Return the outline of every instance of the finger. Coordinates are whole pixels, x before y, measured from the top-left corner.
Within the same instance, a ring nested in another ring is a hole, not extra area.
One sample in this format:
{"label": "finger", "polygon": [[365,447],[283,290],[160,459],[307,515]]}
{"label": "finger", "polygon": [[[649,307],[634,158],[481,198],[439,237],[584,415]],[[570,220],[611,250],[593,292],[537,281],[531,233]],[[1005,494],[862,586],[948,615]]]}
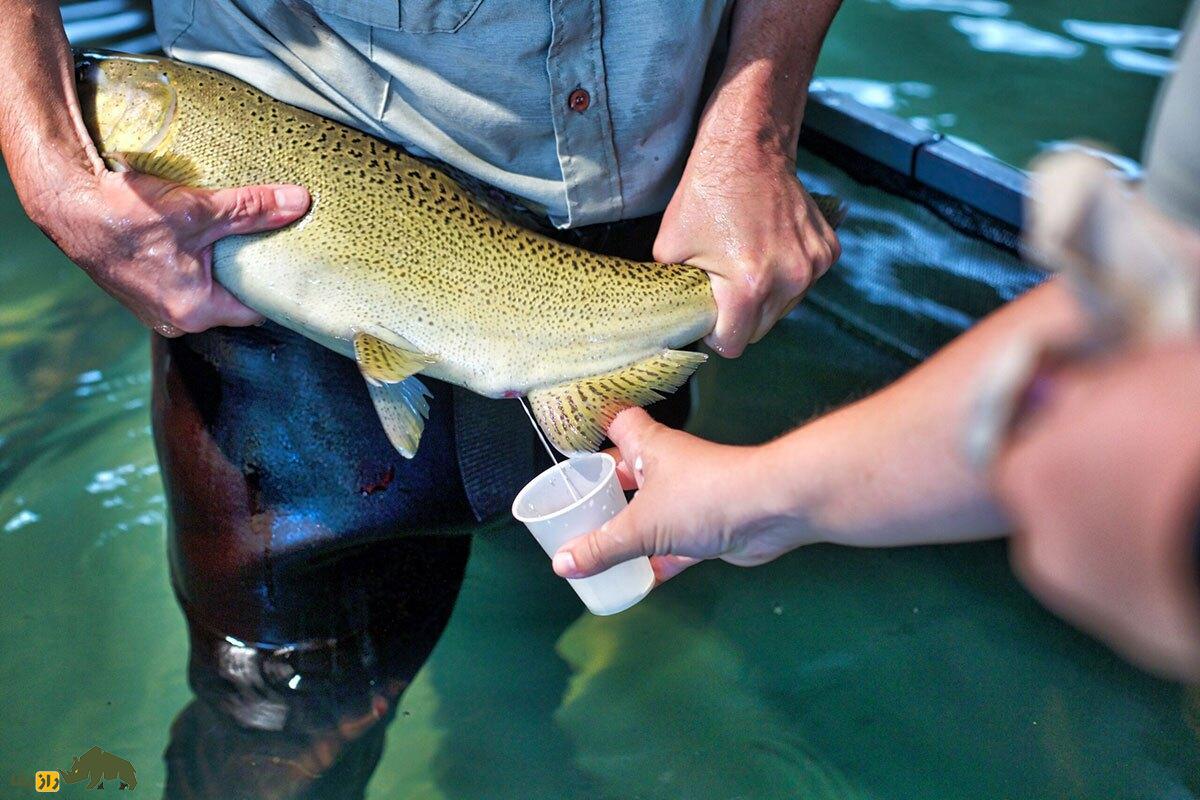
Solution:
{"label": "finger", "polygon": [[284,184],[239,187],[214,191],[207,195],[206,204],[210,223],[205,226],[199,240],[199,245],[205,247],[222,238],[230,235],[254,233],[279,228],[301,217],[309,209],[310,197],[305,187]]}
{"label": "finger", "polygon": [[638,489],[644,484],[647,455],[645,451],[645,442],[650,433],[662,426],[640,407],[633,407],[623,411],[616,416],[607,431],[620,453],[620,463],[618,467],[618,474],[622,487],[628,489]]}
{"label": "finger", "polygon": [[262,315],[238,301],[232,294],[218,284],[214,283],[212,289],[210,304],[212,321],[211,326],[243,327],[260,324],[265,319]]}
{"label": "finger", "polygon": [[605,450],[604,452],[612,457],[616,463],[616,474],[621,488],[626,491],[631,491],[639,488],[634,474],[632,465],[627,463],[622,456],[618,448],[614,447]]}
{"label": "finger", "polygon": [[711,275],[713,295],[718,309],[717,321],[712,332],[703,340],[718,354],[728,358],[734,358],[740,356],[756,327],[758,308],[747,298],[737,292],[729,281],[719,276]]}
{"label": "finger", "polygon": [[162,322],[155,324],[151,324],[151,327],[154,332],[166,338],[176,338],[185,335],[185,331],[167,322]]}
{"label": "finger", "polygon": [[790,301],[785,307],[779,318],[781,319],[791,314],[803,299],[802,294]]}
{"label": "finger", "polygon": [[819,279],[837,262],[841,254],[841,246],[837,233],[821,215],[814,205],[814,210],[812,218],[818,242],[810,249],[811,255],[812,281]]}
{"label": "finger", "polygon": [[657,263],[672,264],[686,263],[697,255],[691,242],[677,235],[675,226],[661,226],[652,247],[652,257]]}
{"label": "finger", "polygon": [[790,297],[790,293],[776,291],[763,306],[759,319],[749,343],[754,344],[762,340],[799,299]]}
{"label": "finger", "polygon": [[822,235],[829,249],[829,255],[827,260],[822,264],[820,269],[813,276],[814,281],[822,276],[834,265],[840,260],[842,250],[840,240],[836,230],[822,220],[823,231]]}
{"label": "finger", "polygon": [[554,554],[552,562],[554,571],[562,578],[580,578],[595,575],[615,565],[640,556],[654,554],[653,536],[642,536],[638,529],[647,530],[646,526],[638,526],[634,520],[636,505],[631,503],[629,507],[619,513],[599,529],[567,542]]}
{"label": "finger", "polygon": [[703,559],[674,555],[664,555],[662,556],[651,556],[650,561],[655,577],[655,586],[660,585],[701,561]]}

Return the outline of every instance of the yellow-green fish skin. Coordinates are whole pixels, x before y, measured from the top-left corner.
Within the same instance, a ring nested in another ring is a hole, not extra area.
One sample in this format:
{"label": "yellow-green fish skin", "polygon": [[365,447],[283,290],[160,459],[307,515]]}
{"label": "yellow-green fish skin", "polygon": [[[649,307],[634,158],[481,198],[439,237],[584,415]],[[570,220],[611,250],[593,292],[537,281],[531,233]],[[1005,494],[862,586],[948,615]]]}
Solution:
{"label": "yellow-green fish skin", "polygon": [[491,214],[444,174],[369,135],[277,101],[230,76],[167,59],[100,54],[81,78],[81,95],[89,128],[103,155],[142,170],[210,189],[264,183],[299,183],[309,190],[313,202],[305,218],[281,231],[223,239],[214,247],[214,276],[237,297],[267,317],[347,356],[353,356],[352,337],[359,331],[437,359],[421,372],[491,397],[509,396],[623,368],[651,355],[695,341],[711,331],[717,314],[707,274],[691,266],[639,262],[597,255],[521,228]]}

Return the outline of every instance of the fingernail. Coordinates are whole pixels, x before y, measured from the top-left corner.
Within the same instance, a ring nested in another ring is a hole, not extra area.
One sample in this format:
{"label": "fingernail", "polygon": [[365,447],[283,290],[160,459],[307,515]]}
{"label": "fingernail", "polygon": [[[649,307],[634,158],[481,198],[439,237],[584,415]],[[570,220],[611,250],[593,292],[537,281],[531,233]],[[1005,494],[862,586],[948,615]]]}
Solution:
{"label": "fingernail", "polygon": [[566,577],[575,577],[577,570],[575,560],[572,553],[568,551],[563,550],[556,553],[553,558],[552,563],[554,571],[561,576]]}
{"label": "fingernail", "polygon": [[300,187],[292,186],[275,188],[274,197],[278,210],[287,213],[292,213],[303,210],[307,207],[309,200],[307,191]]}

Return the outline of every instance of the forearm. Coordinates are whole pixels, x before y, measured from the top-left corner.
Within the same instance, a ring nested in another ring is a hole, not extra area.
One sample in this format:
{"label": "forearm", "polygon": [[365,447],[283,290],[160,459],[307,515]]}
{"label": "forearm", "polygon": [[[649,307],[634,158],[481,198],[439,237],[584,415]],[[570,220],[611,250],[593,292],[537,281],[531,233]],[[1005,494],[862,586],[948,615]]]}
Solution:
{"label": "forearm", "polygon": [[725,69],[702,115],[695,145],[702,148],[714,141],[737,141],[758,151],[782,156],[790,160],[794,158],[809,85],[823,40],[841,0],[817,0],[804,4],[778,0],[739,0],[733,13],[730,49]]}
{"label": "forearm", "polygon": [[4,80],[0,84],[0,145],[14,183],[25,207],[36,219],[53,200],[41,195],[42,177],[78,173],[81,177],[102,170],[103,166],[84,127],[75,90],[73,57],[65,36],[57,3],[52,0],[0,0],[0,17],[6,22],[0,28],[0,51],[11,55]]}
{"label": "forearm", "polygon": [[967,463],[962,444],[967,419],[972,410],[980,370],[1000,350],[1019,335],[1045,339],[1071,335],[1081,324],[1074,302],[1060,282],[1055,281],[1034,290],[989,317],[892,386],[803,427],[766,446],[764,455],[779,465],[771,471],[790,476],[791,506],[808,538],[862,546],[900,545],[980,539],[1005,533],[1007,523],[992,498],[986,479]]}

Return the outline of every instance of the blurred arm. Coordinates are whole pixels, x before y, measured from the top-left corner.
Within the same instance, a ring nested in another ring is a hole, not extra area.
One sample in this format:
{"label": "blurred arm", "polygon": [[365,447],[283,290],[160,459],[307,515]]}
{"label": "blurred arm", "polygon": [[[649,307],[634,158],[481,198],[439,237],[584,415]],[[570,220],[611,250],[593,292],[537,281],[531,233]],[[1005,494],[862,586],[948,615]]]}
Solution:
{"label": "blurred arm", "polygon": [[968,417],[972,410],[981,371],[1000,350],[1019,336],[1041,341],[1067,339],[1082,330],[1083,320],[1075,301],[1060,281],[1051,281],[995,312],[896,383],[869,397],[822,418],[766,446],[768,456],[784,474],[806,477],[793,485],[793,502],[801,518],[824,540],[853,545],[900,545],[983,538],[1007,532],[1007,522],[992,499],[986,477],[966,461],[963,444]]}

